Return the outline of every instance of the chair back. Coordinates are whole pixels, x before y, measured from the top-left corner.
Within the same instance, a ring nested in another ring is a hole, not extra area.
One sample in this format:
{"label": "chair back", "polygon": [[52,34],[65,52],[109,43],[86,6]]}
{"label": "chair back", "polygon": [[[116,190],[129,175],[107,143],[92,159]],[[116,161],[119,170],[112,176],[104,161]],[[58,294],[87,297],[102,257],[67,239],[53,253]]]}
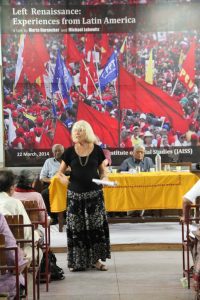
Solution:
{"label": "chair back", "polygon": [[[7,264],[6,254],[5,251],[0,251],[1,255],[0,256],[0,267],[5,267]],[[2,234],[0,234],[0,249],[5,248],[5,236]],[[2,274],[2,275],[6,273],[6,270],[4,269],[0,269],[0,274]]]}
{"label": "chair back", "polygon": [[25,201],[21,200],[21,202],[22,202],[29,217],[32,223],[38,222],[40,221],[39,218],[39,213],[38,208],[39,210],[38,203],[36,200],[31,200]]}
{"label": "chair back", "polygon": [[[23,216],[21,215],[5,215],[6,220],[16,240],[23,240],[24,238],[24,231],[23,226],[17,226],[18,225],[23,225]],[[12,226],[12,225],[16,225],[16,226]]]}

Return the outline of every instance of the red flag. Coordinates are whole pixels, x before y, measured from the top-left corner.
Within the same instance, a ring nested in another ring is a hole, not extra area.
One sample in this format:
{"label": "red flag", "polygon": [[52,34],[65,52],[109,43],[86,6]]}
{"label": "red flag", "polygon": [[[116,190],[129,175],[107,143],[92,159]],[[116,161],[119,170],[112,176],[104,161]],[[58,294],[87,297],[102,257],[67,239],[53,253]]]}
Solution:
{"label": "red flag", "polygon": [[70,134],[68,130],[64,124],[59,120],[56,121],[56,126],[54,135],[53,144],[61,144],[66,148],[72,145],[72,142]]}
{"label": "red flag", "polygon": [[36,148],[41,149],[51,149],[53,144],[52,141],[48,135],[44,132],[43,131],[43,135],[42,133],[41,139]]}
{"label": "red flag", "polygon": [[38,52],[40,51],[34,43],[34,39],[31,40],[29,35],[26,35],[24,43],[23,58],[23,68],[22,72],[25,73],[30,83],[34,83],[37,78],[41,75],[45,74],[46,72],[44,63],[47,61],[43,61],[43,55],[42,55]]}
{"label": "red flag", "polygon": [[94,35],[92,34],[86,34],[85,48],[86,56],[89,51],[94,51],[94,43],[95,45],[94,39]]}
{"label": "red flag", "polygon": [[40,34],[34,34],[32,39],[32,43],[34,46],[34,48],[38,55],[38,58],[44,63],[48,61],[49,61],[50,57],[46,46],[45,43],[44,37]]}
{"label": "red flag", "polygon": [[128,73],[123,67],[120,67],[120,74],[119,78],[120,88],[120,108],[131,109],[142,112],[148,113],[152,113],[160,117],[161,116],[167,117],[175,130],[182,131],[186,131],[188,128],[188,122],[183,117],[183,111],[181,105],[172,97],[158,88],[145,82],[143,79],[138,78],[132,74]]}
{"label": "red flag", "polygon": [[86,82],[86,76],[87,74],[85,65],[83,61],[83,59],[80,63],[80,84],[83,86]]}
{"label": "red flag", "polygon": [[77,120],[84,120],[88,122],[92,127],[94,131],[94,132],[99,138],[102,142],[104,144],[108,145],[108,147],[117,147],[118,145],[118,124],[117,120],[107,115],[96,110],[80,101],[78,105]]}
{"label": "red flag", "polygon": [[178,77],[179,81],[190,91],[192,90],[194,86],[195,72],[195,52],[196,44],[195,46],[195,41],[196,40],[192,41],[190,48],[184,61],[182,65],[182,68]]}
{"label": "red flag", "polygon": [[103,33],[101,39],[100,43],[101,57],[101,65],[105,65],[107,61],[111,54],[111,50],[109,46],[108,35],[107,33]]}
{"label": "red flag", "polygon": [[74,62],[81,61],[83,57],[82,55],[77,48],[73,38],[69,35],[71,34],[65,34],[63,39],[63,43],[66,47],[65,51],[63,53],[64,57],[65,55],[66,57],[67,64],[68,63]]}

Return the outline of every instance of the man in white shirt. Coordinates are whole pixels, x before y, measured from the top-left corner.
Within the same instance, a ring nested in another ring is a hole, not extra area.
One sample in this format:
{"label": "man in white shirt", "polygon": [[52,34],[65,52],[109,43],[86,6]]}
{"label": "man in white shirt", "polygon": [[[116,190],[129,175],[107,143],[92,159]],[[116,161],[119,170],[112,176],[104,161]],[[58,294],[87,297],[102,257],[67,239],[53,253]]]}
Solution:
{"label": "man in white shirt", "polygon": [[[199,224],[189,224],[190,232],[189,236],[190,238],[190,249],[193,259],[194,263],[193,270],[193,286],[195,290],[199,290],[200,286],[200,231]],[[196,200],[200,195],[200,180],[198,180],[194,186],[183,196],[183,213],[182,222],[188,222],[187,217],[190,217],[186,215],[186,208],[192,204],[196,204]]]}
{"label": "man in white shirt", "polygon": [[196,203],[196,198],[200,196],[200,180],[198,180],[195,184],[183,197],[183,219],[185,219],[185,215],[186,207],[188,206]]}

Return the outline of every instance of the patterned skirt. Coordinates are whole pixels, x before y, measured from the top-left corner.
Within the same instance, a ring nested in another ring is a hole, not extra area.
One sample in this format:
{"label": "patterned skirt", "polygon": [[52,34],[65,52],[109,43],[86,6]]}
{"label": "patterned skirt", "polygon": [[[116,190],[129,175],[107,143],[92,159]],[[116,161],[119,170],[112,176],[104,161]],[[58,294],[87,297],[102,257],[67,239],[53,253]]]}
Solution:
{"label": "patterned skirt", "polygon": [[68,267],[80,270],[92,267],[100,258],[103,261],[111,257],[110,252],[110,248],[109,231],[104,205],[103,192],[100,190],[81,193],[78,193],[68,190],[67,200],[68,204],[67,215],[67,232],[68,254]]}

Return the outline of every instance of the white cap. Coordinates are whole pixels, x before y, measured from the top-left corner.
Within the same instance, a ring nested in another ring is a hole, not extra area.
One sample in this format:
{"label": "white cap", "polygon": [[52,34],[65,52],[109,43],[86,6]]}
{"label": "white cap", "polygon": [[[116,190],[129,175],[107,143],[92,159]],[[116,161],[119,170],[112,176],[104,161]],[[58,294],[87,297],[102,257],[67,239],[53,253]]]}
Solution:
{"label": "white cap", "polygon": [[143,112],[140,116],[140,119],[142,119],[146,120],[146,116]]}
{"label": "white cap", "polygon": [[144,135],[144,137],[153,137],[153,135],[150,131],[146,131]]}

